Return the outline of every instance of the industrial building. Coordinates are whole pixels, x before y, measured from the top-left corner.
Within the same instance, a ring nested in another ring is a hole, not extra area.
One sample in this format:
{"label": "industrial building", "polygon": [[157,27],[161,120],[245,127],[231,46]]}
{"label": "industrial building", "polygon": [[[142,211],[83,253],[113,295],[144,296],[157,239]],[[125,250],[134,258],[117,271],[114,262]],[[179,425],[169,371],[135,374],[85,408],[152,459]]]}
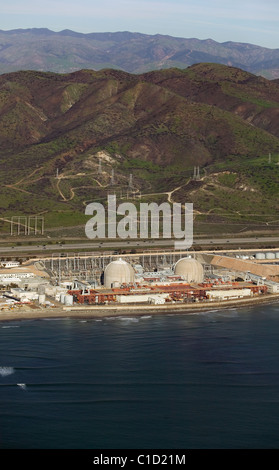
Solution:
{"label": "industrial building", "polygon": [[19,283],[23,281],[25,281],[31,278],[34,278],[34,274],[28,271],[24,270],[17,270],[13,269],[15,270],[4,270],[0,270],[0,284]]}
{"label": "industrial building", "polygon": [[0,284],[7,285],[12,282],[19,286],[11,286],[5,295],[20,303],[33,302],[38,305],[75,306],[86,308],[86,306],[123,305],[159,305],[188,304],[199,302],[223,302],[236,299],[251,299],[259,296],[279,293],[279,251],[262,253],[254,253],[238,255],[191,252],[182,253],[176,252],[145,253],[117,256],[110,253],[102,255],[86,254],[52,257],[29,265],[0,270]]}
{"label": "industrial building", "polygon": [[122,304],[164,304],[200,302],[222,301],[233,299],[249,298],[268,293],[269,287],[263,282],[256,282],[250,277],[240,282],[233,281],[226,273],[217,275],[205,274],[205,265],[188,255],[175,262],[173,266],[158,270],[146,272],[140,264],[133,266],[121,258],[109,263],[104,270],[103,285],[97,284],[93,287],[85,283],[76,282],[75,288],[69,289],[61,302],[70,305],[77,304],[82,306],[91,305]]}
{"label": "industrial building", "polygon": [[198,283],[203,282],[204,276],[204,270],[202,264],[196,260],[188,257],[189,258],[183,258],[178,261],[175,265],[174,268],[174,272],[176,275],[180,275],[185,281],[194,283]]}
{"label": "industrial building", "polygon": [[20,263],[17,261],[2,261],[1,264],[4,268],[12,268],[20,266]]}
{"label": "industrial building", "polygon": [[133,284],[135,272],[131,265],[122,259],[120,259],[113,261],[105,268],[104,275],[104,284],[107,288],[119,286],[123,284]]}

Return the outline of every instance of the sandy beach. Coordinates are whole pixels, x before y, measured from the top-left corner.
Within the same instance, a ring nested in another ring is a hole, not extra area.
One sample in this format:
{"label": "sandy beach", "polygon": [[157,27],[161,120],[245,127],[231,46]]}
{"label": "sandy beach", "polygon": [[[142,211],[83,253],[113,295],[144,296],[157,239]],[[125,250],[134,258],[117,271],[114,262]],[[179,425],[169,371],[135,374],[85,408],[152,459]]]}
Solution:
{"label": "sandy beach", "polygon": [[37,307],[23,306],[17,307],[11,310],[2,310],[0,313],[0,321],[27,320],[35,319],[58,318],[77,318],[84,319],[117,316],[159,315],[170,314],[183,314],[206,311],[214,309],[238,308],[262,304],[279,303],[279,294],[268,294],[251,298],[247,298],[228,300],[217,302],[212,301],[191,303],[176,303],[157,305],[114,305],[74,306],[66,307],[62,305],[54,307]]}

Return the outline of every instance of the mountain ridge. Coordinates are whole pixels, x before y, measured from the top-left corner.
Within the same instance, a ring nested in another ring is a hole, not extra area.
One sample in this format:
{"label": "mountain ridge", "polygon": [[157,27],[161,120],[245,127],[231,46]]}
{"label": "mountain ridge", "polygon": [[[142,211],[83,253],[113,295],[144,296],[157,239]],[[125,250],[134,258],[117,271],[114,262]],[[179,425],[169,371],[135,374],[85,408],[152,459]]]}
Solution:
{"label": "mountain ridge", "polygon": [[228,41],[220,43],[211,39],[183,38],[160,34],[150,35],[141,33],[125,31],[101,33],[81,33],[70,30],[55,32],[45,28],[31,28],[6,31],[0,30],[0,73],[8,73],[13,71],[28,70],[52,71],[58,73],[69,73],[83,69],[89,69],[100,70],[104,68],[114,68],[137,74],[164,68],[184,68],[199,62],[211,62],[238,67],[257,75],[261,75],[270,79],[279,78],[279,49],[271,49],[251,44]]}

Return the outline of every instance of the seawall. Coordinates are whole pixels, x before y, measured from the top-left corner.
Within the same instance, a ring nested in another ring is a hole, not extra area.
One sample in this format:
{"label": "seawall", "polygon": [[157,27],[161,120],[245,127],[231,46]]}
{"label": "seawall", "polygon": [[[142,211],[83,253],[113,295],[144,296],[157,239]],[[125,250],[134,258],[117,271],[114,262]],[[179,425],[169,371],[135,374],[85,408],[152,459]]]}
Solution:
{"label": "seawall", "polygon": [[214,309],[236,308],[240,307],[274,303],[279,303],[279,294],[268,294],[251,298],[247,298],[219,301],[212,301],[188,303],[150,305],[139,305],[131,304],[127,305],[81,306],[67,306],[51,307],[43,308],[45,307],[32,308],[23,306],[13,310],[0,311],[0,321],[22,320],[33,319],[58,318],[65,318],[67,317],[85,319],[83,318],[95,318],[117,316],[157,315],[172,314],[184,314],[196,312],[202,312]]}

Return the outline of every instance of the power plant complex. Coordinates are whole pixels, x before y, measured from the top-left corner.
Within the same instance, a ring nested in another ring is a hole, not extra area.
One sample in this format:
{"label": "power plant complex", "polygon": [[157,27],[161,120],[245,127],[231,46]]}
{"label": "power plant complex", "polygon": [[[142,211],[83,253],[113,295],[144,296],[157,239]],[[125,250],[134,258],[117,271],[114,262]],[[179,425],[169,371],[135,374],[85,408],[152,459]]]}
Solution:
{"label": "power plant complex", "polygon": [[132,307],[133,305],[146,306],[151,305],[156,306],[193,305],[197,303],[204,305],[241,299],[253,299],[261,297],[272,297],[272,294],[279,294],[279,250],[271,250],[259,253],[249,250],[245,253],[236,250],[230,253],[204,252],[150,252],[120,255],[108,253],[99,254],[93,253],[65,254],[54,255],[33,262],[29,261],[20,266],[14,262],[3,261],[0,271],[0,285],[12,286],[2,294],[6,303],[13,302],[13,306],[33,303],[43,306],[62,307],[68,309],[82,310],[96,307],[105,310],[106,306]]}
{"label": "power plant complex", "polygon": [[121,258],[111,262],[106,266],[103,275],[103,285],[92,288],[76,281],[68,292],[72,299],[72,304],[88,305],[107,304],[166,304],[198,302],[241,298],[268,293],[268,286],[262,282],[255,282],[247,275],[237,281],[231,279],[227,272],[219,276],[205,273],[205,268],[201,262],[191,257],[182,257],[173,266],[150,272],[144,271],[141,265],[132,265]]}

